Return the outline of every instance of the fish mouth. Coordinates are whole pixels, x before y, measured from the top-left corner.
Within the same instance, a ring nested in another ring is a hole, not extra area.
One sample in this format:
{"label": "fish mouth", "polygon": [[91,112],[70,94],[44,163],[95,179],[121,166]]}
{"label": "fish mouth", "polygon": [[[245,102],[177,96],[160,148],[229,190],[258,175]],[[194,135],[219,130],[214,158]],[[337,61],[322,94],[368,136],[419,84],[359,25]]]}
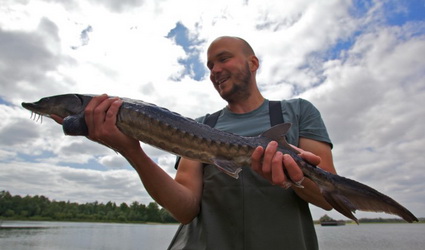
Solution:
{"label": "fish mouth", "polygon": [[36,121],[42,121],[43,116],[50,117],[50,114],[46,112],[46,110],[40,108],[40,107],[37,103],[32,102],[32,103],[23,102],[21,103],[22,107],[23,107],[28,110],[31,111],[31,116],[30,118]]}
{"label": "fish mouth", "polygon": [[38,113],[43,114],[43,112],[41,112],[41,108],[39,104],[37,103],[39,102],[22,102],[21,105],[26,109],[35,113]]}
{"label": "fish mouth", "polygon": [[22,107],[23,107],[28,110],[32,112],[31,113],[30,119],[31,119],[37,122],[40,121],[42,124],[43,117],[45,114],[37,110],[37,105],[33,103],[29,103],[23,102],[21,103]]}
{"label": "fish mouth", "polygon": [[28,110],[37,115],[46,115],[45,113],[40,110],[39,106],[35,103],[29,103],[23,102],[21,103],[22,107],[23,107]]}

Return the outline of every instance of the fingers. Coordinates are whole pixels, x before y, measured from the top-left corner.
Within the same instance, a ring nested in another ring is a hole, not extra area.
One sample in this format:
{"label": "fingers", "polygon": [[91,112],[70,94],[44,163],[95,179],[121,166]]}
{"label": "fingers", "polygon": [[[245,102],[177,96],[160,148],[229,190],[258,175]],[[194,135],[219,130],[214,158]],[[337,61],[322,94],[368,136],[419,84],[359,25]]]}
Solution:
{"label": "fingers", "polygon": [[270,142],[266,148],[265,150],[264,148],[260,146],[256,148],[251,156],[251,166],[253,170],[262,176],[267,179],[271,179],[272,167],[272,162],[276,162],[279,160],[275,158],[275,155],[277,151],[277,143],[275,142]]}
{"label": "fingers", "polygon": [[272,175],[271,173],[272,179],[272,183],[275,185],[283,185],[288,181],[283,170],[283,160],[284,156],[281,152],[277,152],[274,157],[272,163]]}
{"label": "fingers", "polygon": [[316,166],[320,164],[321,160],[322,159],[318,156],[310,152],[304,151],[300,153],[299,156],[311,164]]}
{"label": "fingers", "polygon": [[322,159],[318,156],[310,152],[304,150],[293,145],[290,145],[299,152],[299,156],[311,164],[316,165],[316,166],[320,164],[321,160]]}
{"label": "fingers", "polygon": [[283,166],[283,155],[281,152],[277,151],[278,147],[278,143],[272,140],[267,146],[265,150],[260,146],[255,149],[251,157],[251,166],[254,171],[275,185],[281,185],[287,181],[287,179],[284,173]]}
{"label": "fingers", "polygon": [[106,95],[102,95],[93,98],[85,108],[85,118],[89,133],[88,137],[89,139],[104,145],[124,155],[135,151],[140,152],[140,144],[138,140],[122,133],[117,126],[117,115],[123,102],[120,98],[110,98]]}
{"label": "fingers", "polygon": [[[295,183],[302,182],[304,178],[304,174],[298,165],[290,155],[284,154],[278,150],[278,143],[273,141],[267,145],[266,150],[261,147],[257,147],[254,151],[251,157],[252,164],[251,165],[252,169],[260,175],[271,182],[274,185],[278,185],[287,188],[291,186],[291,182]],[[317,157],[320,162],[320,157],[306,151],[300,150],[302,158],[305,155],[308,159],[317,160]]]}
{"label": "fingers", "polygon": [[107,126],[115,126],[116,119],[116,115],[121,104],[118,98],[109,98],[106,94],[99,96],[95,97],[90,101],[85,110],[85,119],[89,132],[89,137],[90,139],[98,141],[101,136],[111,128]]}
{"label": "fingers", "polygon": [[106,114],[106,119],[109,120],[115,124],[116,122],[116,118],[117,118],[116,114],[118,113],[119,109],[121,106],[123,102],[121,99],[117,98],[112,98],[112,102]]}
{"label": "fingers", "polygon": [[277,149],[278,145],[276,141],[272,141],[266,147],[263,159],[262,170],[262,175],[267,179],[272,179],[272,165],[275,164],[280,165],[281,161],[279,162],[278,156],[276,156]]}
{"label": "fingers", "polygon": [[91,101],[88,104],[85,109],[85,114],[84,112],[85,117],[85,121],[87,125],[89,132],[89,137],[93,137],[91,136],[95,130],[95,117],[94,112],[95,114],[95,110],[99,105],[99,104],[108,98],[109,97],[105,94],[103,94],[103,95],[95,97],[93,97]]}
{"label": "fingers", "polygon": [[259,146],[254,150],[254,151],[251,156],[251,166],[254,171],[260,174],[261,170],[262,161],[262,157],[264,153],[264,151],[263,147]]}
{"label": "fingers", "polygon": [[296,184],[300,185],[304,178],[304,175],[302,171],[298,165],[290,155],[285,154],[283,157],[283,163],[285,167],[288,177],[293,183],[298,183]]}

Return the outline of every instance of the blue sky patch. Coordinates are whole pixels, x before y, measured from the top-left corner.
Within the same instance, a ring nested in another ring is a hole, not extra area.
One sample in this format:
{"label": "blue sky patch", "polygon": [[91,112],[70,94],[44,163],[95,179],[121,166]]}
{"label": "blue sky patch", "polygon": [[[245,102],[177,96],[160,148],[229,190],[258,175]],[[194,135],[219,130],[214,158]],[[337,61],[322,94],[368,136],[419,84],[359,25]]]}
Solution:
{"label": "blue sky patch", "polygon": [[370,0],[366,0],[362,1],[354,1],[352,2],[353,6],[354,7],[350,9],[350,13],[353,17],[357,17],[358,18],[364,16],[373,5],[372,1]]}
{"label": "blue sky patch", "polygon": [[1,97],[0,98],[0,105],[13,106],[15,106],[13,104],[5,100]]}
{"label": "blue sky patch", "polygon": [[[57,165],[68,167],[69,167],[77,169],[89,169],[101,171],[106,171],[111,170],[111,167],[106,166],[93,159],[90,159],[89,162],[85,163],[78,163],[62,162]],[[114,168],[117,169],[125,169],[132,170],[132,169],[129,165],[127,166],[120,168]]]}
{"label": "blue sky patch", "polygon": [[179,80],[187,75],[198,81],[202,80],[206,72],[205,66],[200,59],[200,51],[195,47],[203,42],[196,39],[191,39],[190,37],[188,28],[184,26],[181,22],[177,22],[175,27],[167,34],[166,38],[172,39],[177,45],[181,46],[186,53],[187,57],[178,59],[178,62],[184,66],[185,68],[184,72],[175,80]]}
{"label": "blue sky patch", "polygon": [[332,46],[326,54],[324,59],[327,60],[332,60],[341,58],[342,54],[341,53],[345,51],[347,51],[353,46],[356,39],[354,37],[357,35],[355,34],[346,39],[342,39],[338,40],[336,44]]}
{"label": "blue sky patch", "polygon": [[421,0],[401,0],[397,1],[389,1],[384,4],[384,10],[386,13],[386,21],[388,25],[397,26],[402,26],[408,22],[421,21],[425,21],[425,1]]}
{"label": "blue sky patch", "polygon": [[41,154],[37,155],[31,155],[25,154],[18,152],[17,154],[17,158],[21,159],[27,162],[38,163],[38,162],[42,162],[46,159],[53,158],[57,156],[53,152],[49,151],[43,151]]}

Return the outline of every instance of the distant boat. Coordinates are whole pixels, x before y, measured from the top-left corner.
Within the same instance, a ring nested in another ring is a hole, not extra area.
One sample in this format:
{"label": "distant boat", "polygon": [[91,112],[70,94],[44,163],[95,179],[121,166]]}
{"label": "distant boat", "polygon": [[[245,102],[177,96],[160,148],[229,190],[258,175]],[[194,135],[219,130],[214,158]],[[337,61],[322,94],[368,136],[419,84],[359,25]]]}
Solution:
{"label": "distant boat", "polygon": [[339,221],[334,220],[332,221],[323,221],[321,222],[321,226],[342,226],[346,224],[346,222],[341,220]]}

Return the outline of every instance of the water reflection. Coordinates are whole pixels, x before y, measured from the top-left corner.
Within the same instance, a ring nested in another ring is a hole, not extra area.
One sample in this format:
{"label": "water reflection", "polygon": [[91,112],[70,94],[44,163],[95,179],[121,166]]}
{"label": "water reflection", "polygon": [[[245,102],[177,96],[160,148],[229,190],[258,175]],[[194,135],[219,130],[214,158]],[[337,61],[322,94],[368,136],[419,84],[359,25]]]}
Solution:
{"label": "water reflection", "polygon": [[1,226],[5,229],[0,229],[0,243],[1,249],[26,250],[37,250],[78,249],[112,249],[166,249],[177,228],[177,225],[162,225],[128,224],[98,223],[46,222],[16,222],[10,221]]}
{"label": "water reflection", "polygon": [[[106,250],[159,249],[166,249],[179,225],[116,224],[112,223],[33,222],[4,222],[0,231],[0,249],[5,250],[74,250],[78,249],[93,250],[102,249]],[[425,245],[425,238],[422,234],[425,230],[425,223],[417,223],[413,224],[374,224],[348,225],[340,227],[326,227],[316,226],[320,248],[327,250],[346,250],[363,249],[386,250],[399,249],[422,250]]]}

